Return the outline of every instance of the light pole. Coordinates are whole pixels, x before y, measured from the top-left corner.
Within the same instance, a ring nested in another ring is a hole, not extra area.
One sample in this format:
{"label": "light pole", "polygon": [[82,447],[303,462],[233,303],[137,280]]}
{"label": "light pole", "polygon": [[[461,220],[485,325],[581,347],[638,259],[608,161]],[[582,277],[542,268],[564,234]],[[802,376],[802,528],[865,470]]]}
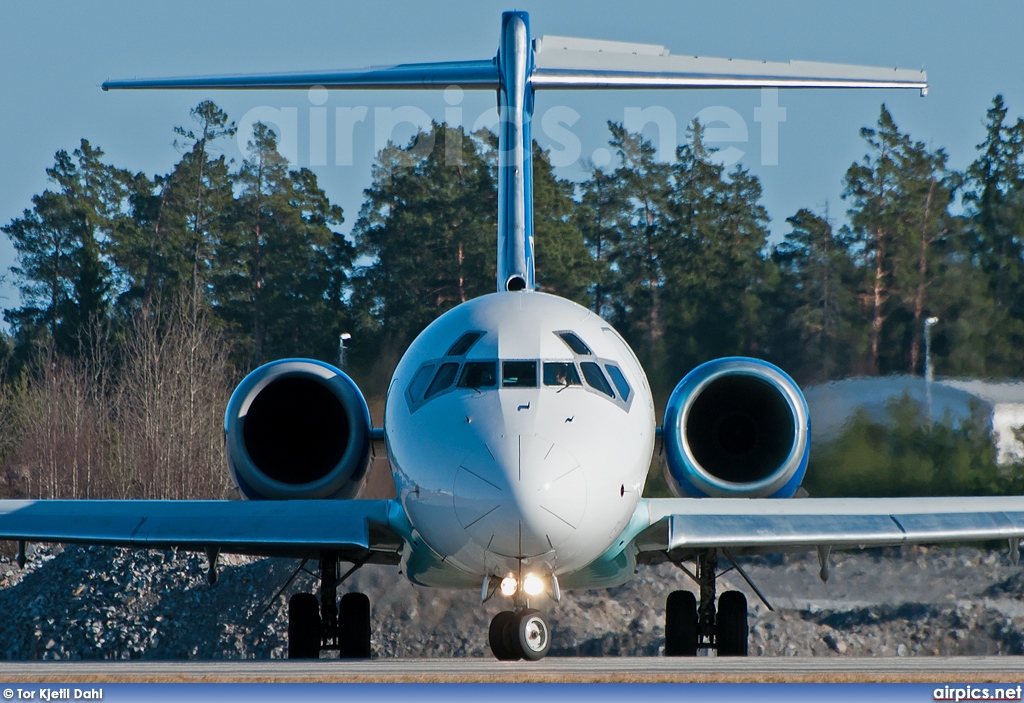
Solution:
{"label": "light pole", "polygon": [[930,350],[931,328],[940,320],[935,315],[927,318],[924,322],[925,356],[925,375],[927,412],[930,423],[934,423],[932,404],[931,386],[933,379],[933,369]]}
{"label": "light pole", "polygon": [[348,332],[339,334],[339,369],[344,372],[346,360],[346,349],[345,342],[351,339],[352,335]]}
{"label": "light pole", "polygon": [[931,360],[930,348],[931,330],[932,326],[940,321],[938,317],[933,316],[926,319],[924,323],[925,353],[925,378],[928,383],[933,382],[933,370]]}

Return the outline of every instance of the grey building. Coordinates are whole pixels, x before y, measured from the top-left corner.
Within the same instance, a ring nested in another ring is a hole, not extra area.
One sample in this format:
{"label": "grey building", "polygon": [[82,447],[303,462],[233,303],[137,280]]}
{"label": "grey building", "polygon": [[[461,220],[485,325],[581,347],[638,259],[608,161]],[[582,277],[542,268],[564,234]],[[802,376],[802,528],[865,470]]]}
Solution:
{"label": "grey building", "polygon": [[1024,460],[1024,431],[1024,382],[993,382],[970,379],[961,380],[941,379],[928,383],[920,376],[887,376],[845,379],[805,388],[812,424],[812,435],[816,443],[829,441],[837,437],[858,410],[863,410],[872,421],[883,423],[888,419],[887,406],[890,401],[905,395],[919,403],[932,418],[955,425],[971,416],[972,407],[979,407],[987,419],[996,443],[998,462],[1002,464]]}

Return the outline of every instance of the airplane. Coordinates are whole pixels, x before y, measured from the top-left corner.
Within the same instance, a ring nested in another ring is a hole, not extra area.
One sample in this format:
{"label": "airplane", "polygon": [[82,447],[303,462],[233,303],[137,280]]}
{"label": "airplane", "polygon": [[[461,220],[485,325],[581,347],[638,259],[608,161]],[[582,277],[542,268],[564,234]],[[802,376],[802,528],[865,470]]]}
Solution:
{"label": "airplane", "polygon": [[[383,427],[374,428],[361,390],[343,371],[317,360],[283,359],[258,367],[241,382],[227,403],[224,432],[230,472],[242,501],[78,500],[0,500],[0,538],[18,541],[22,566],[28,542],[85,543],[151,549],[176,548],[206,552],[211,584],[216,580],[218,554],[236,553],[319,561],[319,594],[295,593],[288,603],[288,657],[317,659],[323,650],[337,650],[342,659],[371,656],[371,605],[363,593],[337,593],[350,574],[367,564],[390,564],[415,585],[479,590],[481,602],[503,597],[508,606],[492,619],[487,637],[494,656],[502,660],[540,660],[549,650],[553,637],[539,603],[559,601],[565,589],[604,588],[624,583],[644,565],[670,561],[694,579],[697,591],[676,590],[665,601],[665,655],[693,656],[703,649],[723,657],[748,655],[747,597],[736,589],[717,594],[720,561],[734,570],[763,598],[738,561],[739,555],[816,549],[823,579],[829,576],[831,550],[884,545],[1006,539],[1015,563],[1024,529],[1024,497],[824,499],[800,496],[812,438],[808,409],[800,388],[783,370],[762,360],[734,357],[713,360],[695,368],[676,385],[658,428],[651,389],[638,358],[620,334],[594,311],[536,289],[532,211],[531,120],[536,92],[557,89],[716,88],[928,88],[924,71],[799,62],[779,63],[670,55],[663,47],[558,37],[532,39],[527,12],[503,13],[497,55],[489,60],[397,65],[351,71],[107,81],[103,89],[408,89],[460,87],[496,91],[500,116],[496,292],[460,304],[435,320],[416,337],[398,364],[387,393]],[[391,500],[359,499],[371,455],[386,452],[398,494]],[[645,498],[642,491],[657,446],[674,498]]]}

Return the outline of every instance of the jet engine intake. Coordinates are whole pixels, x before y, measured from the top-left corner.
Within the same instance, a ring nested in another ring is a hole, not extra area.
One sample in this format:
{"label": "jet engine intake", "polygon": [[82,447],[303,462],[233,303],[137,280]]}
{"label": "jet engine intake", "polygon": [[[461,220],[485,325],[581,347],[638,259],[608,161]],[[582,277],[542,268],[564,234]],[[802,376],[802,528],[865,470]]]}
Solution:
{"label": "jet engine intake", "polygon": [[674,390],[666,406],[663,429],[665,475],[670,487],[677,495],[695,497],[792,497],[799,487],[806,470],[810,444],[810,422],[806,401],[797,384],[778,367],[758,359],[732,357],[708,361],[687,374]]}
{"label": "jet engine intake", "polygon": [[242,497],[252,500],[355,498],[362,487],[369,461],[371,427],[368,406],[356,384],[343,372],[325,363],[306,359],[289,359],[272,362],[257,368],[242,381],[230,398],[225,417],[225,439],[228,467]]}

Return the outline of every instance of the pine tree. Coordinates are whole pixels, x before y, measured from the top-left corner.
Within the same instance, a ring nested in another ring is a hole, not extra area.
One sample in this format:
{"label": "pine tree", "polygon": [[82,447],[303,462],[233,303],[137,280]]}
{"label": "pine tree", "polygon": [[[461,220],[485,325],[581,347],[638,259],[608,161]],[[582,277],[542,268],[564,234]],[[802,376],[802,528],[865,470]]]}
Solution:
{"label": "pine tree", "polygon": [[595,168],[591,168],[591,176],[580,185],[581,198],[575,209],[575,220],[591,256],[593,281],[590,292],[590,307],[601,316],[612,314],[610,295],[615,286],[612,263],[616,257],[621,234],[618,218],[622,208],[619,201],[620,193],[614,174]]}
{"label": "pine tree", "polygon": [[[492,170],[484,155],[486,147],[464,134],[461,129],[434,124],[429,133],[419,132],[404,148],[389,144],[378,154],[373,171],[373,179],[354,229],[358,254],[371,260],[359,273],[353,284],[354,298],[367,334],[375,336],[377,347],[403,347],[425,326],[443,312],[469,299],[495,290],[495,228],[496,193]],[[461,140],[461,158],[456,162],[446,157],[448,140]]]}
{"label": "pine tree", "polygon": [[138,173],[126,183],[128,195],[128,216],[120,219],[112,232],[109,249],[111,260],[117,274],[119,292],[115,302],[116,314],[122,320],[129,320],[136,309],[149,303],[156,287],[153,282],[159,275],[157,270],[164,260],[159,245],[161,241],[161,208],[164,200],[156,190],[156,184],[145,173]]}
{"label": "pine tree", "polygon": [[585,305],[589,303],[589,294],[594,275],[593,263],[574,215],[576,206],[573,196],[574,187],[572,183],[556,178],[547,155],[534,141],[533,150],[533,205],[536,254],[536,276],[539,289],[570,299]]}
{"label": "pine tree", "polygon": [[212,273],[215,305],[219,315],[231,323],[237,339],[242,340],[255,367],[263,363],[267,324],[266,299],[267,247],[286,236],[288,224],[286,220],[291,188],[287,162],[277,150],[275,131],[258,121],[253,127],[253,140],[248,143],[248,155],[235,179],[239,188],[239,196],[235,204],[231,226],[216,245],[216,266]]}
{"label": "pine tree", "polygon": [[98,327],[106,324],[114,278],[107,251],[118,223],[126,217],[129,174],[102,161],[103,151],[82,139],[79,148],[70,154],[63,150],[57,152],[54,165],[46,171],[55,188],[33,198],[33,208],[2,229],[11,237],[19,256],[19,265],[11,270],[19,280],[23,304],[21,308],[5,311],[5,317],[28,338],[37,337],[39,328],[45,328],[59,351],[74,355],[87,350],[85,343]]}
{"label": "pine tree", "polygon": [[276,132],[260,122],[255,124],[247,156],[235,178],[239,191],[223,236],[217,241],[211,277],[214,310],[227,324],[241,365],[245,367],[284,357],[305,356],[335,361],[337,336],[348,319],[345,301],[354,248],[334,229],[344,221],[342,209],[330,201],[309,169],[290,171],[286,159],[278,152]]}
{"label": "pine tree", "polygon": [[912,142],[908,138],[898,154],[902,213],[899,224],[902,243],[907,249],[898,269],[900,287],[904,305],[912,314],[912,334],[908,364],[908,373],[923,372],[923,324],[928,313],[935,312],[933,289],[948,265],[944,260],[945,240],[954,230],[954,219],[949,211],[958,177],[946,169],[947,156],[943,150],[929,151],[923,142]]}
{"label": "pine tree", "polygon": [[267,359],[288,356],[306,356],[336,362],[338,335],[348,327],[348,312],[345,300],[348,292],[348,274],[353,264],[354,247],[337,229],[344,221],[342,209],[331,202],[319,185],[316,176],[306,168],[288,173],[287,199],[272,213],[277,223],[266,243],[264,263],[264,299],[265,331],[264,354]]}
{"label": "pine tree", "polygon": [[869,152],[860,163],[855,163],[847,170],[843,198],[851,201],[849,235],[859,248],[866,273],[863,297],[870,316],[868,367],[871,373],[878,374],[881,369],[879,361],[882,351],[883,327],[891,311],[890,299],[893,295],[894,259],[897,255],[900,196],[898,189],[899,168],[895,155],[905,137],[898,130],[888,110],[882,105],[877,129],[861,128],[861,135],[869,145]]}
{"label": "pine tree", "polygon": [[640,135],[630,133],[620,124],[609,122],[610,144],[620,163],[612,175],[620,189],[616,219],[619,227],[618,244],[612,264],[615,270],[615,286],[613,294],[613,321],[631,342],[653,377],[657,378],[665,362],[664,334],[665,328],[663,297],[664,289],[664,257],[672,243],[665,230],[668,224],[667,199],[670,186],[670,172],[667,165],[655,162],[655,148]]}
{"label": "pine tree", "polygon": [[62,327],[72,292],[76,253],[84,227],[82,220],[68,205],[66,199],[49,190],[33,197],[33,209],[25,209],[22,216],[2,228],[11,239],[18,255],[19,265],[10,269],[19,283],[22,307],[4,311],[5,318],[14,328],[16,335],[22,338],[35,336],[35,329],[40,328],[47,330],[51,339],[57,338],[58,330]]}
{"label": "pine tree", "polygon": [[170,222],[178,218],[178,249],[191,264],[191,281],[194,295],[197,299],[206,282],[206,276],[210,267],[209,256],[216,244],[218,223],[230,208],[233,184],[224,155],[214,156],[216,139],[235,136],[236,126],[220,108],[210,101],[203,101],[189,113],[201,128],[198,133],[177,126],[174,131],[192,145],[172,175],[170,184],[172,191],[168,200],[171,205]]}
{"label": "pine tree", "polygon": [[805,376],[817,381],[834,379],[849,373],[853,357],[862,347],[857,321],[855,267],[846,242],[833,228],[827,217],[821,217],[806,209],[802,209],[786,220],[792,228],[775,252],[775,256],[785,274],[783,286],[791,290],[794,298],[788,318],[789,326],[794,329],[798,341],[796,366],[803,367]]}
{"label": "pine tree", "polygon": [[991,278],[994,302],[1000,309],[1014,306],[1014,293],[1024,281],[1024,239],[1015,227],[1014,199],[1024,188],[1024,120],[1020,119],[1013,125],[1007,125],[1007,110],[1002,95],[997,95],[987,113],[986,138],[977,147],[981,153],[967,170],[968,187],[963,198],[972,218],[972,251],[981,267]]}
{"label": "pine tree", "polygon": [[153,303],[158,300],[172,301],[184,297],[196,305],[206,305],[209,294],[213,252],[229,225],[234,200],[232,175],[226,158],[218,152],[218,141],[233,136],[237,129],[224,112],[211,101],[203,101],[189,112],[198,129],[194,130],[179,126],[173,130],[182,140],[173,143],[183,154],[171,173],[150,178],[140,173],[128,181],[130,217],[120,222],[112,237],[111,254],[123,280],[118,304],[122,319],[129,319],[135,310],[170,309]]}
{"label": "pine tree", "polygon": [[703,141],[703,128],[695,121],[690,127],[688,143],[680,148],[672,170],[673,184],[669,197],[671,219],[666,246],[666,297],[671,300],[669,334],[673,350],[674,375],[679,376],[697,363],[720,356],[739,354],[763,356],[769,353],[767,341],[772,322],[763,302],[777,285],[777,273],[766,257],[768,216],[760,202],[761,188],[758,180],[738,165],[729,175]]}
{"label": "pine tree", "polygon": [[917,374],[922,368],[923,319],[934,314],[945,317],[935,298],[947,276],[962,270],[966,259],[951,236],[957,228],[949,210],[959,178],[946,169],[947,155],[940,149],[933,152],[900,131],[883,104],[877,129],[861,129],[871,151],[861,163],[852,165],[847,172],[845,197],[851,201],[849,235],[865,274],[862,295],[870,316],[868,369],[873,373],[902,369]]}
{"label": "pine tree", "polygon": [[[978,157],[965,172],[964,201],[966,213],[964,224],[965,247],[978,271],[984,278],[984,289],[976,293],[987,300],[972,305],[973,318],[961,322],[972,329],[972,340],[984,339],[984,347],[971,343],[971,352],[963,354],[963,333],[957,346],[950,345],[949,352],[972,366],[981,362],[987,374],[1018,375],[1024,372],[1024,364],[1018,352],[1024,343],[1024,297],[1020,294],[1024,281],[1024,120],[1018,118],[1012,125],[1007,117],[1008,111],[1001,95],[997,95],[987,113],[986,138],[978,147]],[[977,328],[981,320],[985,320],[984,329]]]}

